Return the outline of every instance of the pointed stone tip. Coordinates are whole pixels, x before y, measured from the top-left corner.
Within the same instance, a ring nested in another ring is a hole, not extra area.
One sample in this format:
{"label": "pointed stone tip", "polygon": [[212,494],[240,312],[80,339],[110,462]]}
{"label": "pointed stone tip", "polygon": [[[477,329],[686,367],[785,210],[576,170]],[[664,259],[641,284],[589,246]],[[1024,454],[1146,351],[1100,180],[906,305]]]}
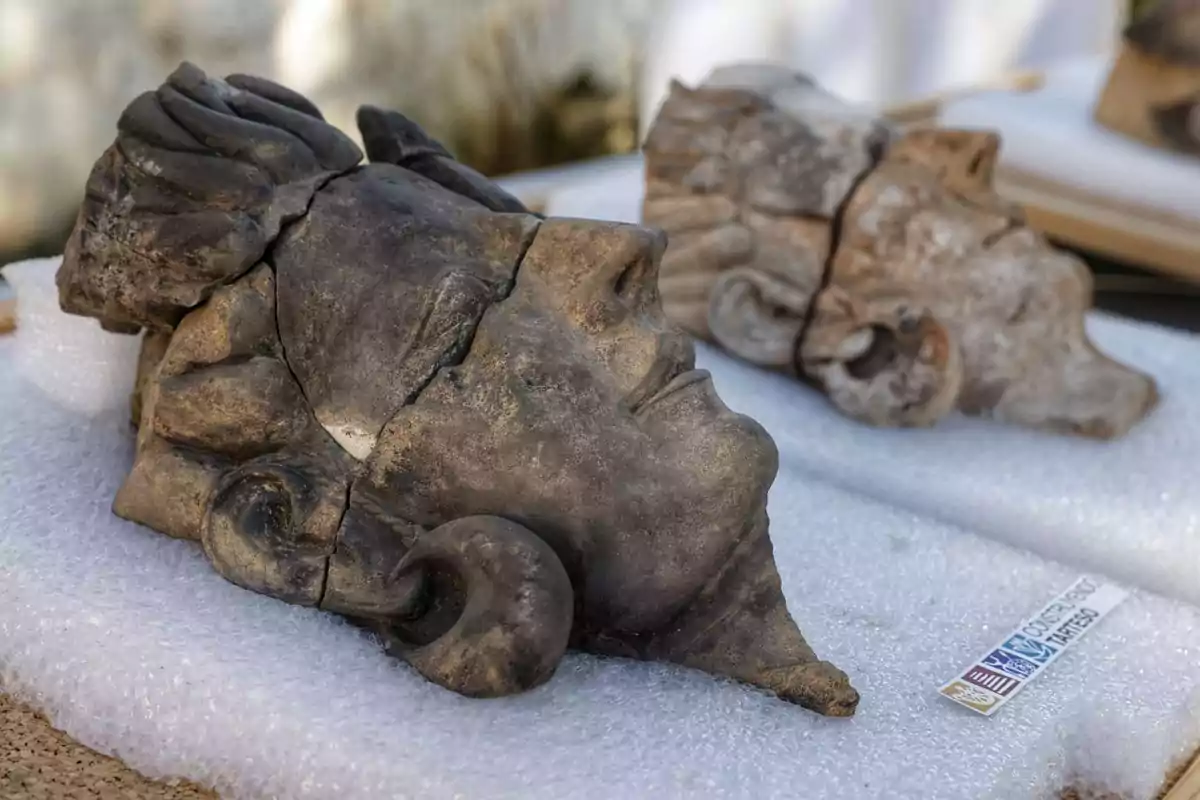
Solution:
{"label": "pointed stone tip", "polygon": [[363,105],[356,110],[356,123],[363,137],[368,156],[373,161],[382,161],[398,164],[408,159],[424,155],[438,156],[453,159],[452,155],[438,142],[432,138],[415,122],[399,112],[384,109],[371,105]]}
{"label": "pointed stone tip", "polygon": [[779,668],[766,672],[760,685],[774,692],[782,699],[824,716],[840,718],[847,718],[855,715],[860,699],[859,693],[851,684],[845,673],[827,661],[813,661],[808,663]]}
{"label": "pointed stone tip", "polygon": [[813,708],[813,710],[825,716],[837,718],[847,718],[855,716],[860,699],[860,695],[853,687],[848,685],[845,689],[823,706]]}
{"label": "pointed stone tip", "polygon": [[170,74],[167,79],[167,83],[174,85],[182,84],[183,85],[198,84],[204,82],[208,77],[205,72],[192,62],[184,60]]}

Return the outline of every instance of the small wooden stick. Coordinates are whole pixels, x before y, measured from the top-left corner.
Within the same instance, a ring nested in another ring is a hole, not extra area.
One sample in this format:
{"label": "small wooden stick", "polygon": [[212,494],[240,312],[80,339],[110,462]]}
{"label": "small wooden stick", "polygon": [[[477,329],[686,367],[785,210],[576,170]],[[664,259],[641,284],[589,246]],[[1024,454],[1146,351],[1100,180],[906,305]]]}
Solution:
{"label": "small wooden stick", "polygon": [[1008,91],[1021,93],[1033,91],[1043,87],[1045,80],[1045,73],[1040,71],[1023,71],[1008,74],[994,80],[970,86],[947,90],[918,100],[907,101],[887,107],[881,112],[886,119],[898,124],[912,124],[930,121],[938,116],[943,106],[951,102],[982,93],[998,91]]}

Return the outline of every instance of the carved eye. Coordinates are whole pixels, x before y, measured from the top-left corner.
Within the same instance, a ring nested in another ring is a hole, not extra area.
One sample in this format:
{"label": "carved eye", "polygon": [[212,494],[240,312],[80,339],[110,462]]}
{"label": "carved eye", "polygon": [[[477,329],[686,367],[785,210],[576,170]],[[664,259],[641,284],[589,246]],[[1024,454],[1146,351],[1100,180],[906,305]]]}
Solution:
{"label": "carved eye", "polygon": [[858,356],[847,362],[846,368],[851,377],[857,380],[870,380],[877,376],[896,360],[898,353],[897,341],[894,333],[886,327],[875,325],[859,333],[868,333],[871,337],[870,341]]}

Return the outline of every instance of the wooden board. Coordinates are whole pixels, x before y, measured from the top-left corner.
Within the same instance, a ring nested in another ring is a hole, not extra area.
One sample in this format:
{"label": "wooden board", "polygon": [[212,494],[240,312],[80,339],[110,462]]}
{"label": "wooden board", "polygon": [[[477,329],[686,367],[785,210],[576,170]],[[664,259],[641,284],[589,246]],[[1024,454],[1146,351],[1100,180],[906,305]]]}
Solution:
{"label": "wooden board", "polygon": [[1200,754],[1194,756],[1186,764],[1178,778],[1171,783],[1159,797],[1158,800],[1200,800]]}
{"label": "wooden board", "polygon": [[1180,280],[1200,285],[1200,219],[1187,219],[1101,197],[1001,164],[994,173],[997,191],[1008,199],[1024,207],[1030,225],[1051,238],[1076,248],[1141,267]]}
{"label": "wooden board", "polygon": [[1170,63],[1126,45],[1119,52],[1095,106],[1094,117],[1097,123],[1115,132],[1152,147],[1194,154],[1200,153],[1200,145],[1186,121],[1200,94],[1200,68]]}
{"label": "wooden board", "polygon": [[[1049,237],[1071,247],[1139,267],[1149,272],[1200,286],[1200,205],[1196,217],[1186,217],[1102,196],[1004,164],[1003,154],[995,172],[995,187],[1002,196],[1024,207],[1030,225]],[[902,124],[934,124],[945,103],[973,94],[995,91],[999,82],[889,109],[884,115]],[[1031,72],[1007,78],[1008,90],[1019,92],[1036,91],[1045,81]]]}
{"label": "wooden board", "polygon": [[0,277],[0,336],[14,330],[16,326],[17,304],[15,293],[9,284]]}

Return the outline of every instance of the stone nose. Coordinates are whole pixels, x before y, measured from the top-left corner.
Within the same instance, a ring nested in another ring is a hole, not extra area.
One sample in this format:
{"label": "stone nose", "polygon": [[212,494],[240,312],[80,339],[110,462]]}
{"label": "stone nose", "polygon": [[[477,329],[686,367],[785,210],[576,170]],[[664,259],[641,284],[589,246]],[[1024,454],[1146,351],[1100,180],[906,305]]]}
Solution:
{"label": "stone nose", "polygon": [[1074,357],[1060,368],[1052,379],[1031,377],[1016,391],[1007,392],[1001,403],[1000,414],[1011,421],[1097,439],[1115,439],[1123,436],[1158,405],[1160,395],[1154,379],[1097,353],[1088,353]]}
{"label": "stone nose", "polygon": [[1066,400],[1068,406],[1081,412],[1074,421],[1081,435],[1103,439],[1122,437],[1159,403],[1157,383],[1150,377],[1103,357],[1097,357],[1082,370],[1082,376],[1076,385],[1070,387]]}

